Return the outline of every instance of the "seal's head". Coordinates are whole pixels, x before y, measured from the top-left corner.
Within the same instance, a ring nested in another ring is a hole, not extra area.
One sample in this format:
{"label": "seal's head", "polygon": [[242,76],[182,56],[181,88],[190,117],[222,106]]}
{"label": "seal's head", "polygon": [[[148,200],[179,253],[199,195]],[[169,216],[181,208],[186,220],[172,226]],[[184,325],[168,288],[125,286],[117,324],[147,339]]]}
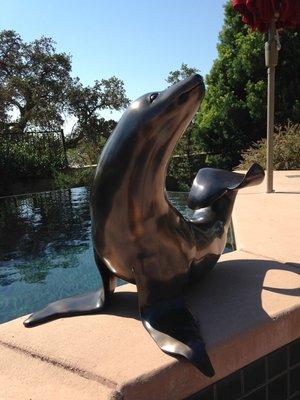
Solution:
{"label": "seal's head", "polygon": [[175,138],[176,142],[189,124],[197,111],[205,91],[203,80],[200,75],[195,74],[175,84],[163,91],[159,92],[151,92],[144,95],[133,102],[128,108],[119,122],[120,127],[125,121],[128,128],[136,133],[147,130],[149,138],[150,132],[168,140]]}
{"label": "seal's head", "polygon": [[[144,192],[144,185],[153,186],[153,192],[164,198],[165,177],[168,163],[175,145],[188,126],[198,109],[204,93],[204,84],[201,76],[196,74],[177,83],[163,91],[147,93],[132,103],[126,110],[102,151],[96,172],[93,193],[94,197],[105,188],[110,187],[111,192],[122,191],[121,197],[137,198],[145,204],[140,192]],[[98,209],[104,209],[103,205]]]}

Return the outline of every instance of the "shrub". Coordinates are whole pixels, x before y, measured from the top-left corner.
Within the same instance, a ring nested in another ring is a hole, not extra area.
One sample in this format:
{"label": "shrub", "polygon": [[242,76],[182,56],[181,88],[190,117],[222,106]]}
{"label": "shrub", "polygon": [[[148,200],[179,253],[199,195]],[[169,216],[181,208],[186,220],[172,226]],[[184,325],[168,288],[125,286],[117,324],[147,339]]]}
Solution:
{"label": "shrub", "polygon": [[80,167],[90,165],[97,164],[100,155],[105,145],[107,138],[102,135],[99,135],[91,140],[85,138],[81,140],[76,143],[76,147],[72,147],[68,148],[67,153],[68,161],[70,166]]}
{"label": "shrub", "polygon": [[206,155],[201,153],[197,154],[193,154],[189,157],[185,152],[181,154],[176,154],[171,158],[170,163],[168,169],[166,183],[167,190],[174,191],[189,191],[191,187],[193,179],[194,179],[199,169],[205,166],[205,159]]}
{"label": "shrub", "polygon": [[[286,126],[280,126],[275,128],[274,141],[273,165],[275,170],[300,169],[300,124],[296,124],[288,123]],[[243,159],[238,168],[241,169],[248,169],[253,162],[259,163],[262,167],[266,168],[266,164],[267,142],[265,138],[255,143],[241,155]]]}
{"label": "shrub", "polygon": [[55,135],[49,134],[40,136],[27,134],[19,135],[12,135],[0,135],[0,171],[2,180],[8,181],[22,179],[30,179],[38,177],[51,177],[55,171],[65,168],[65,159],[61,139]]}
{"label": "shrub", "polygon": [[56,172],[54,175],[54,181],[52,185],[52,189],[62,189],[76,187],[87,186],[91,186],[94,178],[95,172],[95,167],[91,168],[87,168],[69,169],[61,172]]}

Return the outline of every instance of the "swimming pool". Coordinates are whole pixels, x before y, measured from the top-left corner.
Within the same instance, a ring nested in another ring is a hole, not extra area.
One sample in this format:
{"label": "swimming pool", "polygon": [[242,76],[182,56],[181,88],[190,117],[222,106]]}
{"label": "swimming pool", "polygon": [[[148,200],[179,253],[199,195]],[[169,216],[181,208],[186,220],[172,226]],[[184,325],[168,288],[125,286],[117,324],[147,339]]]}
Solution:
{"label": "swimming pool", "polygon": [[[91,226],[89,210],[89,200],[90,192],[88,188],[84,187],[19,196],[0,198],[0,324],[15,318],[35,311],[55,300],[97,289],[102,283],[97,269],[94,262],[91,238]],[[186,194],[171,192],[169,196],[171,202],[187,217],[192,212],[185,206]],[[230,250],[233,243],[229,243],[226,251]]]}

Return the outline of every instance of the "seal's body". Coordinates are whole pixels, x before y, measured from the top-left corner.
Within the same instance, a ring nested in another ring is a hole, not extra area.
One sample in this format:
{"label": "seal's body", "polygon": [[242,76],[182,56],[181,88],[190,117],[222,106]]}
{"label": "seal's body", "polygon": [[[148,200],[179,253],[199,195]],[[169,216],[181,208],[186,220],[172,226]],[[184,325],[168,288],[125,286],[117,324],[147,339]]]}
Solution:
{"label": "seal's body", "polygon": [[[199,243],[198,226],[195,231],[193,222],[188,222],[168,201],[165,190],[165,179],[167,166],[172,152],[177,142],[197,110],[204,92],[203,82],[198,74],[191,78],[172,87],[164,92],[145,95],[132,104],[123,116],[101,155],[96,173],[92,194],[92,213],[94,246],[97,253],[111,271],[127,281],[135,282],[134,270],[138,269],[137,260],[150,262],[151,255],[156,255],[155,262],[159,264],[152,273],[154,279],[155,271],[167,281],[175,275],[186,272],[192,260],[201,258],[210,252],[218,255],[222,253],[226,240],[226,226],[222,225],[222,235],[220,235],[220,222],[215,220],[210,227],[210,233],[202,236]],[[169,273],[163,270],[162,259],[167,259]]]}
{"label": "seal's body", "polygon": [[196,113],[204,93],[202,78],[197,74],[159,93],[149,93],[137,100],[127,109],[107,143],[101,155],[96,172],[91,198],[92,230],[95,258],[103,280],[103,289],[93,293],[63,300],[53,303],[41,311],[32,315],[24,324],[28,326],[64,315],[95,312],[104,307],[115,287],[116,277],[137,284],[141,318],[145,327],[162,350],[170,354],[186,357],[204,373],[210,377],[214,374],[195,321],[186,306],[183,295],[190,282],[194,282],[215,265],[224,248],[236,193],[240,187],[260,182],[265,174],[257,164],[251,167],[246,175],[206,168],[198,172],[189,195],[188,204],[195,212],[190,220],[185,219],[169,202],[165,190],[165,180],[168,163],[176,144]]}

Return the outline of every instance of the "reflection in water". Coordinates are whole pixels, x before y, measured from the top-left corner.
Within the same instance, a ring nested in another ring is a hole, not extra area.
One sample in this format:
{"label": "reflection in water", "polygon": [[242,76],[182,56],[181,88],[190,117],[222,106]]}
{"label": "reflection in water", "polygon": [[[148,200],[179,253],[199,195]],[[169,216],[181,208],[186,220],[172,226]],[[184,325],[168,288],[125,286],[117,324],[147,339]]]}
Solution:
{"label": "reflection in water", "polygon": [[[89,209],[89,188],[75,188],[71,189],[47,192],[31,195],[4,198],[0,199],[0,323],[37,310],[50,302],[66,297],[97,289],[102,284],[100,276],[94,262],[91,239],[91,227]],[[187,217],[190,213],[186,206],[186,193],[170,193],[170,201]]]}
{"label": "reflection in water", "polygon": [[49,192],[26,196],[22,196],[0,199],[0,323],[38,309],[48,303],[57,299],[85,292],[99,287],[101,280],[97,269],[94,263],[91,245],[91,228],[89,210],[89,190],[85,188],[76,188],[67,190]]}

